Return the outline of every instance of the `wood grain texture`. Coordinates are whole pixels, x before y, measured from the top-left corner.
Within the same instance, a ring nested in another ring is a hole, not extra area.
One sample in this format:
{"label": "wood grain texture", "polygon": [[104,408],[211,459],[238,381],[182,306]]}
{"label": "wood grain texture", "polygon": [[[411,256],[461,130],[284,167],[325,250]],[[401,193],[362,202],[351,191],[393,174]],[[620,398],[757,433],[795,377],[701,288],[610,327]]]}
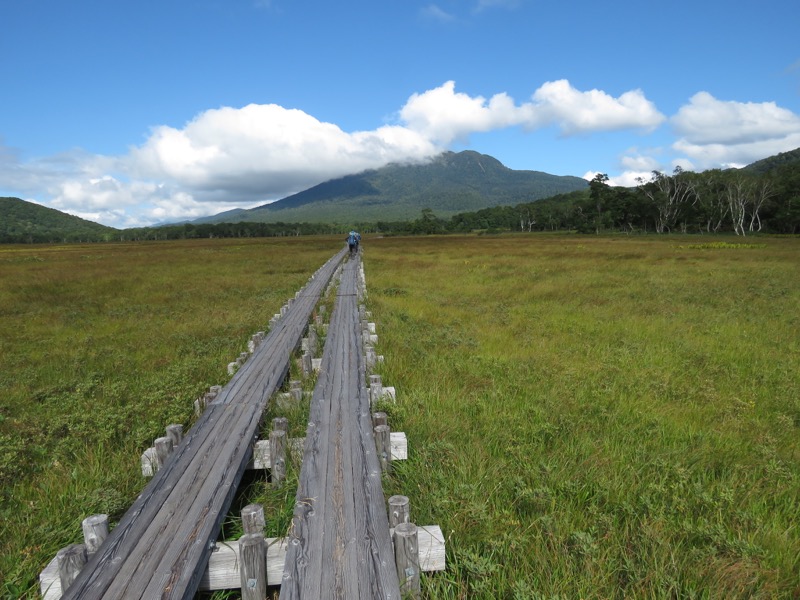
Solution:
{"label": "wood grain texture", "polygon": [[329,326],[316,388],[312,397],[309,422],[292,527],[289,534],[280,600],[331,598],[352,600],[381,598],[399,600],[400,595],[381,481],[380,467],[376,453],[365,373],[365,362],[361,352],[361,326],[359,321],[357,291],[358,257],[345,262]]}
{"label": "wood grain texture", "polygon": [[298,345],[318,299],[344,255],[345,250],[338,253],[321,268],[303,289],[250,357],[211,401],[201,416],[111,533],[102,546],[92,557],[63,597],[87,599],[98,598],[193,598],[204,573],[222,521],[229,508],[243,472],[251,457],[253,443],[267,402],[285,377],[291,354]]}
{"label": "wood grain texture", "polygon": [[[209,591],[234,589],[240,586],[240,569],[241,563],[238,539],[227,542],[218,542],[212,552],[206,571],[201,579],[199,591]],[[441,528],[435,525],[417,527],[420,570],[424,572],[444,571],[446,567],[445,540]],[[287,547],[287,540],[283,538],[266,538],[267,554],[267,579],[269,586],[281,585]],[[57,561],[55,557],[40,574],[40,588],[43,600],[57,600],[62,596]]]}

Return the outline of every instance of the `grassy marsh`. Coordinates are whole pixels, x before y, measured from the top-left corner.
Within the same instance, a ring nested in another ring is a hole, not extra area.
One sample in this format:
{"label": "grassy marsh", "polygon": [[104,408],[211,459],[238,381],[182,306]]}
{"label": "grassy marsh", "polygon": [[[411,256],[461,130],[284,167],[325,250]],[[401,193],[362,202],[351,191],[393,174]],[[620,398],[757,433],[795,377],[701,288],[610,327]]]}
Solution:
{"label": "grassy marsh", "polygon": [[[382,405],[393,427],[408,434],[410,455],[385,481],[385,492],[408,494],[417,524],[439,523],[448,538],[448,571],[423,578],[428,598],[793,598],[800,594],[800,440],[800,245],[797,239],[763,238],[748,246],[714,237],[606,238],[536,235],[366,239],[363,247],[370,306],[378,326],[384,385],[397,386],[398,403]],[[190,424],[192,401],[206,386],[226,382],[225,365],[341,243],[326,237],[285,240],[213,240],[148,244],[0,248],[0,350],[4,395],[0,403],[0,473],[3,479],[0,532],[0,595],[31,595],[36,574],[59,548],[80,538],[80,519],[97,511],[119,517],[144,484],[138,474],[138,455],[171,422]],[[290,465],[288,486],[272,491],[259,476],[248,478],[247,501],[258,499],[267,505],[268,535],[283,535],[291,514],[298,465]],[[291,435],[303,435],[302,416],[290,416]],[[231,518],[225,526],[235,536],[237,523]]]}
{"label": "grassy marsh", "polygon": [[0,356],[2,360],[0,418],[0,597],[33,596],[38,573],[60,547],[80,539],[80,520],[92,513],[109,513],[114,524],[145,484],[138,467],[140,453],[171,423],[192,424],[192,401],[210,386],[227,382],[226,365],[244,351],[250,335],[265,328],[269,319],[340,246],[341,240],[330,238],[195,240],[186,242],[49,246],[5,246],[0,248]]}
{"label": "grassy marsh", "polygon": [[417,523],[439,523],[448,536],[448,574],[426,578],[427,594],[433,598],[795,597],[800,591],[800,444],[797,433],[800,422],[800,259],[797,239],[761,239],[763,247],[715,247],[686,248],[686,238],[579,238],[562,235],[368,240],[364,247],[370,303],[380,326],[384,381],[399,388],[398,405],[386,407],[409,438],[410,460],[398,467],[387,492],[409,494]]}

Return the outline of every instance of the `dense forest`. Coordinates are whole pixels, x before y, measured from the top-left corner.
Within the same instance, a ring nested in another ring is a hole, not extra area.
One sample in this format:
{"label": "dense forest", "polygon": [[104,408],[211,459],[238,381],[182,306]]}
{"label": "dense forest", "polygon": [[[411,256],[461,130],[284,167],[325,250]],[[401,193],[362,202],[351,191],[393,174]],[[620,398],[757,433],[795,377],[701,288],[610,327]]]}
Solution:
{"label": "dense forest", "polygon": [[[606,174],[596,175],[587,189],[511,206],[496,206],[443,218],[427,207],[415,220],[344,223],[189,223],[177,225],[116,230],[71,217],[69,224],[56,219],[58,211],[36,207],[36,214],[20,219],[25,201],[0,198],[18,214],[16,224],[0,228],[0,243],[25,243],[80,241],[124,241],[230,237],[262,237],[325,234],[343,234],[354,227],[364,233],[380,233],[384,235],[519,231],[576,231],[580,233],[733,233],[743,236],[759,233],[800,234],[800,153],[799,149],[759,161],[743,169],[711,170],[698,173],[677,168],[671,175],[656,171],[633,188],[609,186]],[[36,228],[33,223],[45,218],[46,228]]]}
{"label": "dense forest", "polygon": [[183,225],[123,231],[120,235],[126,239],[167,239],[201,237],[246,237],[344,233],[353,226],[364,233],[379,233],[387,235],[519,231],[576,231],[582,233],[734,233],[743,236],[759,233],[800,234],[800,150],[752,164],[745,169],[713,170],[698,173],[677,169],[670,175],[655,171],[635,188],[609,186],[607,175],[598,175],[591,181],[588,189],[512,206],[500,206],[462,213],[448,218],[440,218],[430,209],[424,209],[417,219],[409,221],[343,224],[230,223],[222,224]]}
{"label": "dense forest", "polygon": [[456,215],[449,219],[438,219],[431,210],[424,210],[419,218],[410,222],[379,222],[371,228],[384,233],[405,233],[414,234],[480,231],[576,231],[582,233],[622,232],[627,233],[733,233],[743,236],[758,233],[799,234],[800,228],[800,151],[793,151],[795,161],[787,161],[785,154],[773,158],[777,167],[765,169],[762,161],[742,170],[712,170],[696,173],[678,168],[670,175],[655,171],[635,188],[608,186],[608,176],[600,174],[591,181],[588,190],[559,195],[546,199],[514,206],[501,206]]}
{"label": "dense forest", "polygon": [[114,239],[115,229],[46,207],[16,198],[0,197],[0,243],[37,243],[99,241],[108,241]]}

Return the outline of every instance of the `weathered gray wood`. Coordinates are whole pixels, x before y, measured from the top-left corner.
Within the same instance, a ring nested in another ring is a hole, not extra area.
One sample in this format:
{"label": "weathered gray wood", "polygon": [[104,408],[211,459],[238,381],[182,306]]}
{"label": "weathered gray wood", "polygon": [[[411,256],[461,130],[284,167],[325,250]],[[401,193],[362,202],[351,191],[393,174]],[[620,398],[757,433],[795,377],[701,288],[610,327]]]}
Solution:
{"label": "weathered gray wood", "polygon": [[183,426],[180,424],[172,424],[166,427],[166,432],[167,436],[172,440],[173,449],[179,445],[182,441],[183,437]]}
{"label": "weathered gray wood", "polygon": [[316,357],[318,353],[318,347],[319,343],[316,328],[314,325],[309,325],[308,336],[309,351],[312,355],[312,357]]}
{"label": "weathered gray wood", "polygon": [[383,392],[382,380],[380,375],[372,374],[374,375],[370,375],[370,400],[374,403],[381,399]]}
{"label": "weathered gray wood", "polygon": [[270,449],[271,479],[274,487],[280,487],[285,479],[286,473],[286,455],[287,435],[286,431],[280,430],[272,430],[270,433]]}
{"label": "weathered gray wood", "polygon": [[263,534],[266,524],[263,505],[259,504],[251,504],[244,507],[241,512],[243,531],[246,534]]}
{"label": "weathered gray wood", "polygon": [[401,523],[394,528],[394,539],[395,561],[401,592],[417,599],[420,594],[420,572],[417,527],[412,523]]}
{"label": "weathered gray wood", "polygon": [[96,514],[85,518],[82,522],[82,527],[84,538],[84,543],[88,557],[96,553],[109,534],[108,514]]}
{"label": "weathered gray wood", "polygon": [[378,361],[378,357],[374,348],[372,345],[366,345],[365,347],[366,363],[367,369],[370,370],[374,368]]}
{"label": "weathered gray wood", "polygon": [[400,524],[410,522],[410,506],[409,497],[402,495],[393,495],[388,499],[389,517],[389,521],[390,527],[395,527]]}
{"label": "weathered gray wood", "polygon": [[272,430],[281,431],[285,431],[288,435],[288,419],[285,417],[275,417],[272,421]]}
{"label": "weathered gray wood", "polygon": [[240,574],[242,600],[265,600],[267,588],[266,548],[263,533],[249,533],[242,536],[239,540],[240,559],[241,563]]}
{"label": "weathered gray wood", "polygon": [[143,453],[140,460],[141,464],[142,475],[148,477],[153,476],[157,470],[158,466],[158,458],[154,447],[150,447]]}
{"label": "weathered gray wood", "polygon": [[[269,444],[269,440],[260,440],[254,444],[253,457],[247,468],[260,470],[267,469],[271,469]],[[390,436],[391,440],[391,452],[392,460],[406,460],[408,455],[407,440],[406,436],[404,432],[391,432]],[[289,438],[287,444],[287,451],[302,460],[302,456],[305,446],[305,438]]]}
{"label": "weathered gray wood", "polygon": [[391,471],[391,444],[390,429],[388,425],[383,424],[374,427],[375,444],[378,457],[381,468],[382,471],[387,472]]}
{"label": "weathered gray wood", "polygon": [[[217,544],[211,554],[207,568],[201,579],[199,591],[209,591],[235,589],[240,586],[240,564],[238,539]],[[446,554],[444,534],[437,525],[417,526],[420,568],[422,572],[444,571],[446,567]],[[267,548],[267,577],[269,586],[281,585],[287,546],[287,541],[283,538],[267,538],[265,543]],[[44,600],[58,600],[61,596],[61,586],[59,581],[57,560],[55,556],[39,576],[41,594]]]}
{"label": "weathered gray wood", "polygon": [[157,438],[154,442],[154,446],[157,458],[156,468],[161,469],[166,465],[169,457],[172,453],[174,448],[172,439],[166,436]]}
{"label": "weathered gray wood", "polygon": [[347,598],[355,600],[379,598],[399,600],[399,585],[395,571],[379,466],[375,450],[366,381],[364,360],[360,350],[360,326],[357,307],[356,282],[358,258],[345,263],[328,331],[316,387],[312,397],[304,456],[281,588],[281,599]]}
{"label": "weathered gray wood", "polygon": [[302,386],[302,382],[298,380],[292,380],[290,383],[289,393],[292,399],[298,402],[302,400],[303,394]]}
{"label": "weathered gray wood", "polygon": [[283,380],[291,353],[298,343],[321,292],[338,263],[346,253],[345,249],[332,258],[321,271],[323,275],[304,287],[300,296],[251,357],[209,403],[206,409],[167,462],[156,474],[98,551],[89,561],[65,596],[69,598],[192,598],[198,587],[222,521],[230,505],[243,472],[248,463],[266,404]]}
{"label": "weathered gray wood", "polygon": [[63,590],[69,589],[72,584],[77,577],[87,561],[86,547],[82,544],[72,544],[60,550],[57,554],[59,577],[62,589]]}
{"label": "weathered gray wood", "polygon": [[388,417],[386,412],[379,411],[372,413],[372,422],[374,428],[380,425],[388,425]]}

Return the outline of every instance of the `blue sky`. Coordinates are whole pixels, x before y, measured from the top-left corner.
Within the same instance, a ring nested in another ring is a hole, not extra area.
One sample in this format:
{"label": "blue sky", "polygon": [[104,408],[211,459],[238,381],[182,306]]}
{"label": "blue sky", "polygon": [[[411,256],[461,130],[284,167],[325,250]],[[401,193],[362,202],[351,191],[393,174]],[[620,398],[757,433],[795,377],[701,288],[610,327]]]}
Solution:
{"label": "blue sky", "polygon": [[79,0],[3,0],[0,4],[0,195],[17,196],[118,228],[196,217],[276,200],[326,180],[392,162],[423,161],[445,150],[471,149],[494,156],[510,168],[580,176],[607,173],[615,184],[631,185],[654,170],[670,172],[677,166],[693,170],[742,165],[800,146],[800,4],[796,0],[657,2],[646,0],[609,2],[520,0],[385,0],[338,3],[297,0],[144,0],[135,3]]}

